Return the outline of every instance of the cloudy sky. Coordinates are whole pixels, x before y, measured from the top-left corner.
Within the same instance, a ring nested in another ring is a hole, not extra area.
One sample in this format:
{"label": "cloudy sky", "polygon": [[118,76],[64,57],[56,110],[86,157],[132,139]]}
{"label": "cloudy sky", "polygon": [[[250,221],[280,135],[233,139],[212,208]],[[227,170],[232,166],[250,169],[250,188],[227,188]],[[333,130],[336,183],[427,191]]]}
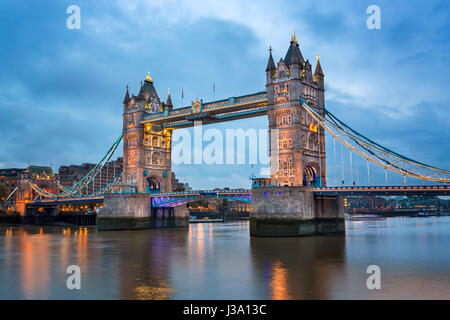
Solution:
{"label": "cloudy sky", "polygon": [[[276,1],[205,0],[197,1],[148,0],[48,1],[1,0],[0,8],[0,167],[24,167],[28,163],[53,166],[55,170],[61,165],[97,162],[121,132],[122,103],[126,84],[136,95],[141,81],[149,70],[160,95],[164,100],[170,87],[175,106],[188,105],[196,96],[206,101],[213,100],[213,82],[216,88],[215,98],[225,98],[264,90],[268,48],[272,45],[275,61],[286,54],[291,34],[295,28],[303,56],[315,64],[315,54],[319,51],[326,82],[326,107],[351,126],[383,145],[412,158],[442,168],[450,169],[450,75],[450,3],[446,1],[316,1],[312,0]],[[259,168],[246,165],[177,165],[172,167],[179,178],[197,188],[218,186],[249,187],[249,175],[259,173]],[[267,128],[267,118],[261,117],[216,125],[216,128]],[[366,27],[367,7],[375,3],[381,8],[381,30],[370,30]],[[70,30],[66,27],[67,7],[74,4],[81,8],[81,30]],[[331,183],[335,181],[333,157],[329,156],[327,177]],[[333,145],[327,142],[327,153],[331,155]],[[384,170],[375,178],[384,181]]]}

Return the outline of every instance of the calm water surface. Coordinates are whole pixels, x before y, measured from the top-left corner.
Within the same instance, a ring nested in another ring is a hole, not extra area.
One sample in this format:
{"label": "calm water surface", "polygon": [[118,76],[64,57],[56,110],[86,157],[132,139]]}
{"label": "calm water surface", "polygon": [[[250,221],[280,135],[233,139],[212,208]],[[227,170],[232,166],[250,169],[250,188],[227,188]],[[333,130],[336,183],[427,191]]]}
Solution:
{"label": "calm water surface", "polygon": [[[95,228],[32,227],[14,227],[0,226],[0,299],[295,299],[366,299],[377,298],[450,299],[450,217],[390,219],[374,221],[346,221],[347,236],[288,238],[249,238],[248,222],[191,225],[189,230],[155,230],[108,232],[97,232]],[[70,265],[79,265],[82,273],[81,290],[67,290],[66,285],[66,268]],[[381,290],[368,290],[366,268],[373,263],[381,268]]]}

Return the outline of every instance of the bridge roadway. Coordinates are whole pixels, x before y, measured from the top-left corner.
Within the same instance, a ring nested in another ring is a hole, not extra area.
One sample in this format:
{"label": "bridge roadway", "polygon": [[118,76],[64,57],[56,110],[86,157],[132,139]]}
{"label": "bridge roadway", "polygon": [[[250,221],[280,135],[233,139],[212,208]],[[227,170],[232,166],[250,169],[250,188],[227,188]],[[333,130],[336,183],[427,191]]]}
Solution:
{"label": "bridge roadway", "polygon": [[[331,195],[354,196],[406,196],[411,195],[434,196],[450,196],[450,185],[431,185],[429,186],[354,186],[332,187],[317,187],[313,188],[315,195]],[[197,198],[204,196],[211,197],[225,198],[238,201],[251,202],[252,198],[252,193],[251,189],[218,189],[214,190],[195,190],[182,192],[160,193],[151,194],[152,200],[152,205],[156,207],[163,207],[177,205],[193,201]],[[66,198],[36,200],[27,202],[27,204],[39,204],[44,205],[77,203],[94,202],[103,201],[104,196],[96,196],[94,197]],[[125,198],[127,194],[123,194]]]}

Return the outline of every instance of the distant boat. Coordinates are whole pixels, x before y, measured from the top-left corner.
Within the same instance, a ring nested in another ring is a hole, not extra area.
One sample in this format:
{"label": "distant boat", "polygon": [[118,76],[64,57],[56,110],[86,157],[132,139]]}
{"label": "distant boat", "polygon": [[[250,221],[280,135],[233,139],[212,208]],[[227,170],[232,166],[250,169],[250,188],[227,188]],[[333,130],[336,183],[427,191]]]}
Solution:
{"label": "distant boat", "polygon": [[189,221],[191,223],[208,223],[223,222],[223,219],[210,219],[207,217],[203,219],[197,219],[193,218],[195,219],[190,218]]}
{"label": "distant boat", "polygon": [[379,220],[384,219],[384,217],[379,215],[369,214],[352,214],[354,215],[345,214],[345,218],[346,220],[355,221],[374,220]]}

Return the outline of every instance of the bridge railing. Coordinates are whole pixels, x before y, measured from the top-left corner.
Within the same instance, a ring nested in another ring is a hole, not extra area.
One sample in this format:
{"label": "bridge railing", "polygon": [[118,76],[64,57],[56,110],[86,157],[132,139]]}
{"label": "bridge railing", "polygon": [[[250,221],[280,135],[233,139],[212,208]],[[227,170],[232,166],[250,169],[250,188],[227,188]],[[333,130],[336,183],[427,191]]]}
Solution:
{"label": "bridge railing", "polygon": [[206,194],[221,194],[242,193],[251,193],[251,189],[220,189],[218,190],[196,190],[181,192],[158,193],[151,194],[151,196],[159,196],[157,197],[164,196],[171,196],[190,195],[194,195],[199,194],[197,195]]}
{"label": "bridge railing", "polygon": [[404,186],[398,185],[400,186],[341,186],[317,187],[313,189],[319,191],[324,190],[322,191],[345,190],[387,190],[385,189],[394,190],[446,190],[450,189],[450,185],[438,185],[428,186],[424,185],[410,186]]}

